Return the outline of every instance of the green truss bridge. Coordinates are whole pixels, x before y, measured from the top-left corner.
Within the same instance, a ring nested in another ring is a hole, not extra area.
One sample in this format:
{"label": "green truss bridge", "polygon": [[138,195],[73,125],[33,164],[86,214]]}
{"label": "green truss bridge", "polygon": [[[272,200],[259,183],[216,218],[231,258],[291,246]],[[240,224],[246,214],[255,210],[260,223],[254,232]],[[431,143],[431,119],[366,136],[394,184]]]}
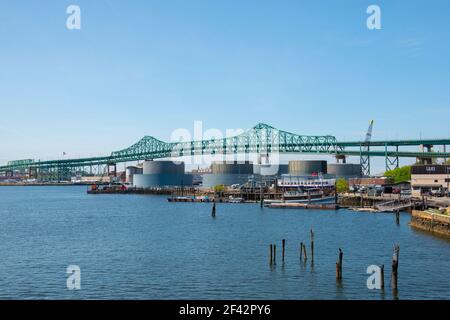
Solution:
{"label": "green truss bridge", "polygon": [[[255,153],[269,156],[274,153],[285,154],[317,154],[332,155],[339,159],[345,160],[345,156],[356,156],[363,160],[372,157],[385,157],[386,169],[391,169],[399,166],[399,158],[416,158],[422,161],[429,161],[433,158],[450,158],[450,153],[446,152],[446,146],[450,144],[450,139],[372,141],[368,143],[363,141],[347,142],[340,142],[333,136],[328,135],[322,136],[308,136],[296,134],[277,129],[269,125],[261,123],[239,135],[220,139],[213,139],[197,141],[177,142],[165,142],[150,136],[146,136],[133,145],[125,149],[113,152],[109,155],[97,157],[41,161],[32,159],[12,161],[0,167],[0,175],[12,175],[17,171],[29,171],[30,175],[35,174],[52,172],[59,178],[78,171],[84,171],[95,166],[110,166],[119,163],[173,157],[203,155]],[[399,147],[413,146],[422,147],[417,151],[400,151]],[[432,146],[442,145],[444,152],[432,152]],[[370,162],[365,164],[369,171],[364,174],[370,174]]]}

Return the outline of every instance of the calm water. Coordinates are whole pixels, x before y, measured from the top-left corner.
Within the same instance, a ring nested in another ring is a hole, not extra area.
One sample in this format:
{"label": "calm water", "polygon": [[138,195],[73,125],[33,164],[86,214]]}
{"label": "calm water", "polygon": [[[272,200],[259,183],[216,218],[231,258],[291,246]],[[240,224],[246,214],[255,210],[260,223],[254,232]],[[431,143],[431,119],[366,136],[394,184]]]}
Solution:
{"label": "calm water", "polygon": [[[333,211],[260,209],[257,204],[218,204],[216,220],[210,217],[211,204],[168,203],[165,196],[87,195],[85,187],[1,187],[0,195],[0,299],[185,299],[393,299],[389,286],[384,294],[366,288],[366,269],[370,264],[386,265],[386,284],[390,282],[390,262],[393,244],[400,243],[399,299],[450,299],[450,241],[412,230],[408,225],[410,215],[402,214],[400,226],[396,226],[393,215],[354,213],[345,210]],[[315,229],[315,263],[300,263],[297,249],[300,241],[307,241],[309,250],[309,228]],[[66,288],[66,267],[73,264],[81,267],[81,291],[71,291]],[[335,263],[339,246],[344,249],[344,281],[338,286],[335,280]],[[278,243],[278,264],[272,271],[268,263],[268,244]],[[286,262],[281,265],[281,238],[287,238]]]}

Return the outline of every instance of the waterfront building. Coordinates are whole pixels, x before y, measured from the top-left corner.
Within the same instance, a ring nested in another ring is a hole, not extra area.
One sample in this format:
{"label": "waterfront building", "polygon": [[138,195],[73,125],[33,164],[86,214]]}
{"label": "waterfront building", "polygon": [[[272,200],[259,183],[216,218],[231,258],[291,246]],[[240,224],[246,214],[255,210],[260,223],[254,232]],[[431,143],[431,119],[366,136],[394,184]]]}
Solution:
{"label": "waterfront building", "polygon": [[441,196],[449,193],[450,177],[450,165],[441,165],[433,164],[431,165],[416,165],[412,166],[411,171],[411,179],[412,195],[415,196],[430,195]]}

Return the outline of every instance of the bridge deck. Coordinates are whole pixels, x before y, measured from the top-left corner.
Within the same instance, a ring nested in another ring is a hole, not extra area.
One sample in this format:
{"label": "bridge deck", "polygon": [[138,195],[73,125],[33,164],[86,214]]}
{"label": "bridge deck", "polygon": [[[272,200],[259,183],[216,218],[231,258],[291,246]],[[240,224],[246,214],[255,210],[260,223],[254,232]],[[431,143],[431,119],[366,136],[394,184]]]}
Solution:
{"label": "bridge deck", "polygon": [[[402,140],[373,141],[368,144],[360,141],[352,142],[338,142],[335,137],[329,135],[323,136],[304,136],[276,129],[266,124],[260,123],[251,129],[237,136],[214,140],[215,139],[174,143],[168,143],[152,137],[145,137],[132,146],[119,151],[113,152],[108,156],[44,161],[22,160],[14,161],[7,165],[0,166],[0,172],[6,172],[19,169],[41,168],[48,169],[72,168],[151,159],[199,155],[253,153],[266,154],[278,153],[283,154],[326,154],[330,155],[402,158],[450,158],[450,152],[424,152],[388,150],[388,147],[431,145],[450,145],[450,139]],[[360,147],[368,145],[372,147],[384,147],[384,150],[364,150]],[[345,148],[359,148],[355,150],[349,150]]]}

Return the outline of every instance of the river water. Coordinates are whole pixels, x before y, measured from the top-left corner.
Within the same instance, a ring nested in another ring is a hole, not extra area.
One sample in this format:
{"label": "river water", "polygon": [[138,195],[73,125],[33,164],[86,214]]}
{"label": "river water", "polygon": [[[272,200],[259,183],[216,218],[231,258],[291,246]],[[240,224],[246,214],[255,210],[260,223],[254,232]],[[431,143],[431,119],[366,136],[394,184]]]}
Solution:
{"label": "river water", "polygon": [[[211,218],[211,203],[168,203],[166,197],[142,195],[87,195],[85,187],[0,187],[0,299],[394,299],[450,299],[450,241],[412,229],[408,224],[410,218],[408,214],[401,214],[401,223],[397,226],[393,214],[354,213],[346,210],[333,211],[261,209],[258,204],[217,204],[217,218]],[[368,290],[367,285],[367,266],[385,264],[386,291]],[[394,297],[390,288],[390,264],[395,242],[400,245],[398,296]],[[309,231],[313,227],[315,234],[315,263],[299,261],[299,242],[306,242],[309,255]],[[69,265],[78,265],[81,271],[81,290],[68,290],[66,283],[68,276],[66,270]],[[343,281],[336,284],[335,269],[339,247],[344,250]],[[277,244],[277,266],[270,268],[269,263],[269,246],[272,242]],[[281,241],[286,238],[286,262],[281,262]]]}

